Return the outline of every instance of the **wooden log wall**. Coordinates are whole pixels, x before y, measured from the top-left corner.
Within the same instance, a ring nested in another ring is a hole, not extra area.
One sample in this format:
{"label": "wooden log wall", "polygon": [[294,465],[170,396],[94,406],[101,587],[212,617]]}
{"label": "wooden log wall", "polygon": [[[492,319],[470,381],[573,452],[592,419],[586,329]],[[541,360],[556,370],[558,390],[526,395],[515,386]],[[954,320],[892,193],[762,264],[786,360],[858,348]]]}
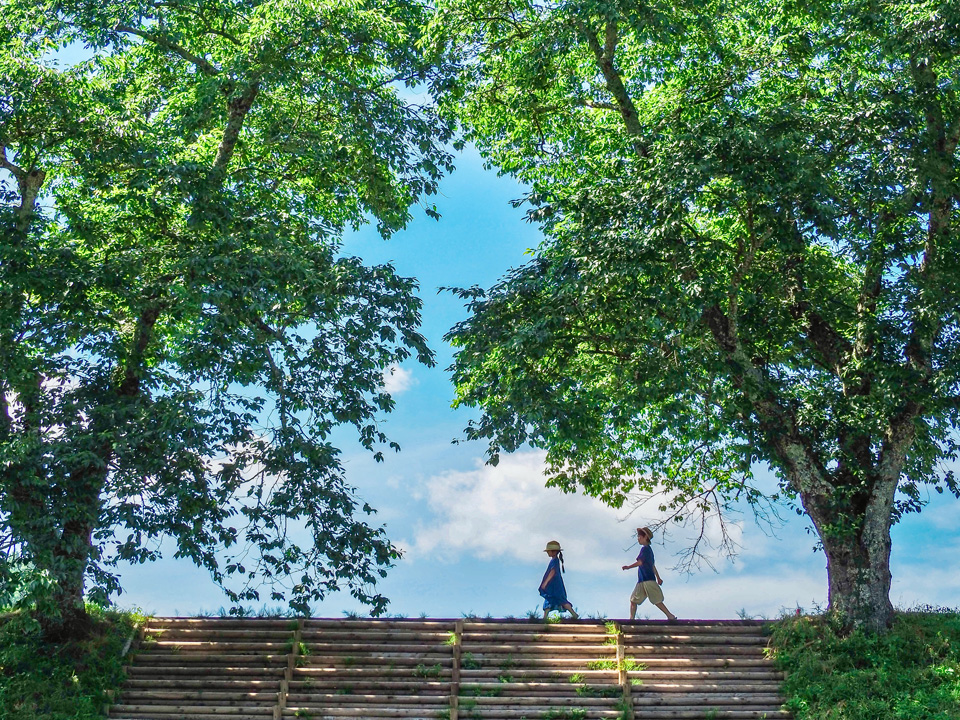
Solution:
{"label": "wooden log wall", "polygon": [[555,624],[517,620],[475,619],[290,619],[156,618],[148,622],[118,699],[108,715],[117,720],[283,720],[287,718],[453,720],[769,720],[790,718],[781,708],[780,675],[767,659],[764,623],[746,621],[682,621],[671,626],[661,621],[611,622],[584,620]]}

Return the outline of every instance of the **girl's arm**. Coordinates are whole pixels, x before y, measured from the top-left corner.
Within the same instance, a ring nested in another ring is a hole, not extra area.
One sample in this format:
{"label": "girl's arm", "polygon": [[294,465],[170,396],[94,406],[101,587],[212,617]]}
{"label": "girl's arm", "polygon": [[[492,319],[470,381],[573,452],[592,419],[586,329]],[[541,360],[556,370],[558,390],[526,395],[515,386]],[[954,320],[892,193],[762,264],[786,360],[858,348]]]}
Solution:
{"label": "girl's arm", "polygon": [[544,590],[548,584],[552,579],[556,573],[555,569],[551,568],[548,572],[543,579],[539,588],[540,590]]}

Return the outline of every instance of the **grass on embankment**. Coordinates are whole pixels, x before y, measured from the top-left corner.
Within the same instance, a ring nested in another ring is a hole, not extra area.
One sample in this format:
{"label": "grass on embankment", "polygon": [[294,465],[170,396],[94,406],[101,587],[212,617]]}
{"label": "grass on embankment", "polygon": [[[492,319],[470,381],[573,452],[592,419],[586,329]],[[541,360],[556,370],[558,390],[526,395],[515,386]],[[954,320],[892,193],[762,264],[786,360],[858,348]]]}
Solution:
{"label": "grass on embankment", "polygon": [[829,615],[786,619],[777,624],[771,643],[778,666],[788,674],[783,691],[789,702],[784,706],[793,713],[796,720],[960,720],[960,612],[908,612],[898,614],[894,625],[886,635],[876,636],[856,632],[846,637],[840,637]]}
{"label": "grass on embankment", "polygon": [[90,720],[104,718],[103,705],[109,702],[109,693],[118,689],[123,679],[122,651],[134,630],[143,620],[139,615],[127,612],[105,611],[95,606],[87,606],[93,621],[93,631],[87,639],[53,646],[43,641],[37,620],[24,613],[13,613],[0,616],[0,718],[7,720]]}

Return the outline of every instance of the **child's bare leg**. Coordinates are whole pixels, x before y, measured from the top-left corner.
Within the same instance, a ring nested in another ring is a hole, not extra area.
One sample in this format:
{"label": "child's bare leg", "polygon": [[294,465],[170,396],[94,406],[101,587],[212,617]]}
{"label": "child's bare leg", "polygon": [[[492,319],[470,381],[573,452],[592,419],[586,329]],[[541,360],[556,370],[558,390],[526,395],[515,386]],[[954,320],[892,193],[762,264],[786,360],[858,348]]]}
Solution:
{"label": "child's bare leg", "polygon": [[656,603],[656,606],[666,615],[669,620],[677,620],[676,616],[670,612],[663,602],[659,602],[661,603]]}
{"label": "child's bare leg", "polygon": [[637,604],[631,601],[630,606],[630,620],[634,620],[636,615],[637,608]]}
{"label": "child's bare leg", "polygon": [[571,618],[575,620],[579,618],[579,616],[574,609],[571,603],[567,603],[562,607],[565,609],[571,614]]}

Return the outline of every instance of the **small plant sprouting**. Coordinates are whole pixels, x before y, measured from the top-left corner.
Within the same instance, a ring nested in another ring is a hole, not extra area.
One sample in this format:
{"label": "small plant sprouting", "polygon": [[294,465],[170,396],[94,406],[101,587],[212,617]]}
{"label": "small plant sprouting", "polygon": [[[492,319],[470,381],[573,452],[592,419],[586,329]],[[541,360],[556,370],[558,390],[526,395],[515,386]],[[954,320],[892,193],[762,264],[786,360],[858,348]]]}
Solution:
{"label": "small plant sprouting", "polygon": [[572,709],[565,709],[555,710],[549,711],[542,716],[543,720],[586,720],[586,710],[580,708]]}
{"label": "small plant sprouting", "polygon": [[472,653],[467,652],[462,654],[461,659],[461,667],[465,669],[480,669],[481,664]]}
{"label": "small plant sprouting", "polygon": [[619,720],[628,720],[633,716],[631,704],[625,697],[621,697],[615,706],[619,713]]}
{"label": "small plant sprouting", "polygon": [[622,688],[618,685],[610,685],[602,686],[582,684],[576,690],[576,694],[580,697],[589,697],[606,698],[621,697],[623,693]]}
{"label": "small plant sprouting", "polygon": [[618,666],[615,660],[606,660],[595,660],[587,663],[587,668],[590,670],[617,670]]}
{"label": "small plant sprouting", "polygon": [[591,661],[586,664],[589,670],[615,670],[629,672],[638,672],[647,668],[644,664],[637,662],[634,658],[626,657],[623,661],[619,662],[607,659]]}
{"label": "small plant sprouting", "polygon": [[429,678],[439,678],[442,674],[442,666],[439,662],[431,666],[419,663],[414,670],[414,674],[416,677]]}

